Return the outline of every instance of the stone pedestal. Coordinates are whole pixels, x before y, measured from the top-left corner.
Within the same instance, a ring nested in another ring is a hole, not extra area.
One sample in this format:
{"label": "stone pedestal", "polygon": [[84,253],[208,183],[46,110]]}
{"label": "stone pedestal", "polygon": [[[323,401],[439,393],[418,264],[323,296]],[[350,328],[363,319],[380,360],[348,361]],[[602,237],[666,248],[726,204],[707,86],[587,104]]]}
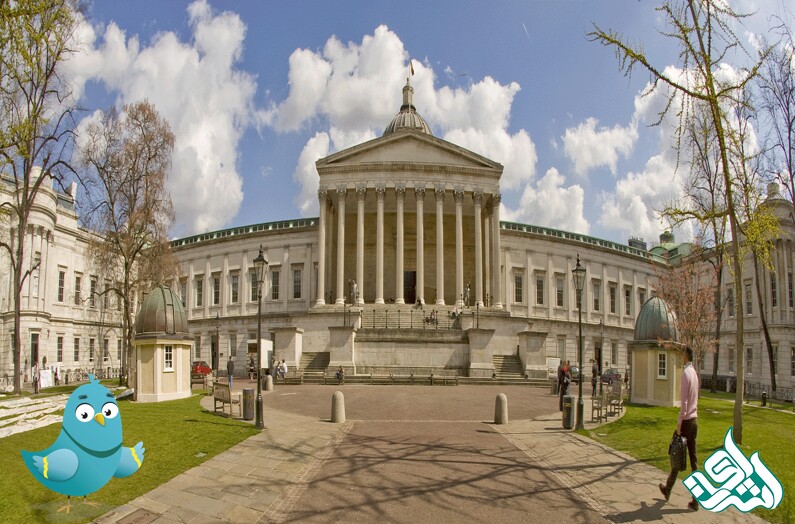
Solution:
{"label": "stone pedestal", "polygon": [[347,369],[352,369],[355,375],[355,340],[357,328],[353,326],[329,326],[329,347],[330,357],[329,368],[335,369],[341,366]]}
{"label": "stone pedestal", "polygon": [[273,334],[274,350],[275,357],[278,363],[284,358],[289,370],[296,369],[300,361],[302,353],[302,346],[304,329],[291,326],[289,327],[273,328],[270,330]]}
{"label": "stone pedestal", "polygon": [[469,339],[470,351],[470,357],[469,376],[475,378],[491,378],[495,371],[493,360],[493,350],[491,344],[495,331],[494,329],[487,329],[471,328],[466,331]]}
{"label": "stone pedestal", "polygon": [[546,363],[546,358],[543,349],[548,333],[544,332],[535,332],[528,329],[518,333],[519,343],[519,355],[524,371],[526,377],[531,378],[546,379],[548,373]]}

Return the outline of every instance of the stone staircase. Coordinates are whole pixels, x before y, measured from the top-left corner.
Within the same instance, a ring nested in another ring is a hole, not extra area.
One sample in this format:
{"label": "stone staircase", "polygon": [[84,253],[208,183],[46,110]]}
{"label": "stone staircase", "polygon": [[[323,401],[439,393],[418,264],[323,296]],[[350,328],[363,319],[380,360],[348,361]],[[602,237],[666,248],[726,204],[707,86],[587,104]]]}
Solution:
{"label": "stone staircase", "polygon": [[523,379],[524,377],[523,368],[519,357],[515,355],[493,355],[493,362],[495,370],[496,378],[501,379]]}
{"label": "stone staircase", "polygon": [[325,372],[330,362],[330,353],[326,352],[318,352],[314,353],[302,353],[299,365],[299,369],[303,374],[303,383],[322,384]]}

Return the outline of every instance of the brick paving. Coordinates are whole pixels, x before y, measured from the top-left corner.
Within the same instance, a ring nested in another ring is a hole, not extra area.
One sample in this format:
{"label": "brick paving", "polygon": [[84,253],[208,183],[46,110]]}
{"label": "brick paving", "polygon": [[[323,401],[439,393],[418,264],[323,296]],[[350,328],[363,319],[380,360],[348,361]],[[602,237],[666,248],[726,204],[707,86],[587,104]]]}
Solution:
{"label": "brick paving", "polygon": [[[513,386],[424,387],[420,386],[281,386],[265,395],[265,430],[96,520],[103,523],[194,522],[328,522],[342,520],[364,522],[481,522],[489,520],[505,522],[763,522],[755,517],[730,511],[719,514],[687,511],[687,492],[679,481],[667,503],[656,488],[667,474],[601,444],[561,428],[556,398],[539,389]],[[345,394],[347,423],[330,424],[331,394],[339,389]],[[508,397],[510,423],[493,425],[495,396],[501,391]],[[212,410],[212,397],[206,397],[201,404]],[[245,381],[236,387],[251,387]]]}

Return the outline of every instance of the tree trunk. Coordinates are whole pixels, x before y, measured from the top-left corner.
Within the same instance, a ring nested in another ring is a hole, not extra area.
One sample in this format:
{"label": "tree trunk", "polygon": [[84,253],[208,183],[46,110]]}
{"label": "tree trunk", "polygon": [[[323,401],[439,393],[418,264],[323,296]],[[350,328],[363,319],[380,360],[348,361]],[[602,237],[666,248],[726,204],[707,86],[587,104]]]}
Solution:
{"label": "tree trunk", "polygon": [[775,392],[777,388],[776,379],[776,363],[774,357],[772,345],[768,328],[764,304],[762,299],[764,290],[760,283],[764,276],[760,271],[757,255],[754,252],[753,257],[757,298],[762,331],[764,336],[763,340],[766,347],[769,361],[769,366],[772,392]]}

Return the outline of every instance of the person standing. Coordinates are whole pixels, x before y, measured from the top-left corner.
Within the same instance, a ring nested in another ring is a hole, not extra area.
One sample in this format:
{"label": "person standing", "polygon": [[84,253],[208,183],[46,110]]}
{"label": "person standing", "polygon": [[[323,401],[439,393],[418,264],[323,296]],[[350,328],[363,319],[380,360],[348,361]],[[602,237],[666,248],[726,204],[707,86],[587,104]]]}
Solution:
{"label": "person standing", "polygon": [[250,381],[254,381],[256,367],[256,363],[253,355],[251,355],[249,361],[248,369]]}
{"label": "person standing", "polygon": [[234,364],[233,360],[232,359],[230,355],[227,365],[228,379],[230,391],[231,392],[233,384]]}
{"label": "person standing", "polygon": [[[699,387],[699,380],[693,364],[693,350],[689,347],[685,347],[685,364],[682,372],[681,385],[681,400],[676,433],[685,437],[692,471],[698,470],[697,447],[696,441],[698,428],[697,421],[697,414]],[[660,491],[667,501],[678,476],[679,470],[672,469],[665,484],[659,483]],[[697,501],[694,496],[688,504],[688,508],[694,511],[700,509]]]}
{"label": "person standing", "polygon": [[563,409],[563,398],[567,393],[568,388],[571,381],[571,373],[568,360],[562,362],[562,364],[559,370],[558,380],[559,382],[559,409],[562,413]]}
{"label": "person standing", "polygon": [[592,358],[592,397],[595,397],[596,395],[597,380],[601,378],[598,377],[599,373],[598,365],[596,360]]}

